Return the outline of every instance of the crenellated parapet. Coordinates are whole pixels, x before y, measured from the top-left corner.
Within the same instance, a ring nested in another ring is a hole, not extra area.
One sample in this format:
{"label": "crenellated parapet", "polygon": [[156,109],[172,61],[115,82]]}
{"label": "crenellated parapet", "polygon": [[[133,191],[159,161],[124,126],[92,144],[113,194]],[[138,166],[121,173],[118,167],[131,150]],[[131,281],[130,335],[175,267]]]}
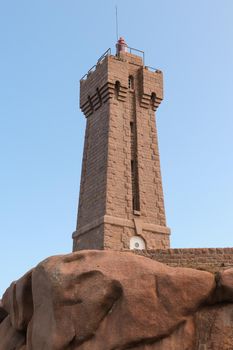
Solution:
{"label": "crenellated parapet", "polygon": [[125,101],[127,92],[127,71],[123,72],[123,73],[120,79],[112,74],[112,71],[114,71],[114,66],[120,65],[121,63],[117,57],[113,56],[106,56],[103,61],[102,61],[95,66],[95,70],[90,72],[86,77],[87,78],[80,81],[80,108],[87,118],[95,111],[99,109],[102,105],[115,96],[121,101]]}
{"label": "crenellated parapet", "polygon": [[149,67],[142,67],[141,72],[141,78],[142,90],[141,88],[142,93],[141,98],[141,107],[146,108],[148,108],[147,109],[151,107],[155,112],[156,110],[163,99],[163,75],[161,71],[159,70],[151,71]]}
{"label": "crenellated parapet", "polygon": [[[80,82],[80,107],[85,116],[88,117],[110,99],[115,98],[124,103],[130,90],[129,83],[129,75],[128,66],[125,62],[132,65],[137,66],[137,73],[139,97],[141,107],[147,109],[151,108],[152,110],[156,111],[163,98],[163,75],[161,71],[157,70],[152,71],[149,67],[144,67],[141,57],[123,52],[116,56],[111,55],[107,56],[94,67]],[[117,71],[118,72],[117,76],[113,73]]]}

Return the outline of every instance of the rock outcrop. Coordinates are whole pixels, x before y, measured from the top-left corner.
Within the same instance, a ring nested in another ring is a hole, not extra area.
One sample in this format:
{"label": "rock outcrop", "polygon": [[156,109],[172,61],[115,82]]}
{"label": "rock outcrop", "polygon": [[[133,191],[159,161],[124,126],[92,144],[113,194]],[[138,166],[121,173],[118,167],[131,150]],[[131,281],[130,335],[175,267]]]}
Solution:
{"label": "rock outcrop", "polygon": [[128,350],[233,350],[233,287],[233,269],[229,269],[215,275],[209,272],[185,268],[172,268],[158,262],[126,252],[102,251],[83,251],[67,255],[50,257],[10,286],[6,291],[0,304],[0,350]]}

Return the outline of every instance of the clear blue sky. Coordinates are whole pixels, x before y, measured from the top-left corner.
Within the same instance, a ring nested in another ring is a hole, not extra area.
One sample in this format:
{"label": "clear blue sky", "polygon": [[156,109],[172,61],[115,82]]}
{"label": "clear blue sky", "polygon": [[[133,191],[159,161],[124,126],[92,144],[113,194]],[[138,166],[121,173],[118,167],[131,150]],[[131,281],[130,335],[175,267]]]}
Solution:
{"label": "clear blue sky", "polygon": [[165,98],[157,113],[160,151],[167,219],[172,231],[172,247],[214,247],[233,246],[233,185],[233,163],[232,159],[233,141],[233,0],[143,0],[97,0],[62,0],[0,0],[0,146],[1,154],[0,191],[1,204],[0,213],[1,232],[0,267],[0,295],[12,280],[16,279],[47,256],[70,252],[72,248],[71,235],[75,228],[81,166],[85,121],[79,109],[79,79],[108,47],[115,47],[115,4],[118,3],[119,21],[119,34],[124,36],[130,46],[146,50],[146,64],[160,68],[164,72],[165,88]]}

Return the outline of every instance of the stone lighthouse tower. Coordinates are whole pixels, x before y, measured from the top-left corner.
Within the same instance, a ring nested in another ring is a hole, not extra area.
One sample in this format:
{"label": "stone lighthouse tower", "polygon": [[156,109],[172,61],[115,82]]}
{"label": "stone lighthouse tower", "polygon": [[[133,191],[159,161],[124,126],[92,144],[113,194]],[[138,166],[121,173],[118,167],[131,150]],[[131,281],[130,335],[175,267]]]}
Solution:
{"label": "stone lighthouse tower", "polygon": [[112,55],[108,50],[80,81],[80,106],[86,118],[86,129],[83,159],[77,225],[76,230],[73,234],[73,250],[92,249],[111,249],[115,250],[134,249],[146,249],[169,248],[169,239],[170,231],[166,224],[161,176],[157,134],[155,119],[155,113],[163,97],[163,76],[161,71],[152,69],[144,65],[144,55],[141,51],[129,48],[122,37],[118,40],[116,55]]}

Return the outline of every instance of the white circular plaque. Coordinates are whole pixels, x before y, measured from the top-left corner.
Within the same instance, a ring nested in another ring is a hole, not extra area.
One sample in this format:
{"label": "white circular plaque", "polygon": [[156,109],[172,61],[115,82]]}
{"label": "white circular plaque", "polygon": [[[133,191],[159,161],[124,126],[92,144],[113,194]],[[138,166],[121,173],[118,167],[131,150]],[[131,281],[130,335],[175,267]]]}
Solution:
{"label": "white circular plaque", "polygon": [[130,249],[136,249],[141,250],[145,249],[145,241],[139,236],[134,236],[130,238]]}

